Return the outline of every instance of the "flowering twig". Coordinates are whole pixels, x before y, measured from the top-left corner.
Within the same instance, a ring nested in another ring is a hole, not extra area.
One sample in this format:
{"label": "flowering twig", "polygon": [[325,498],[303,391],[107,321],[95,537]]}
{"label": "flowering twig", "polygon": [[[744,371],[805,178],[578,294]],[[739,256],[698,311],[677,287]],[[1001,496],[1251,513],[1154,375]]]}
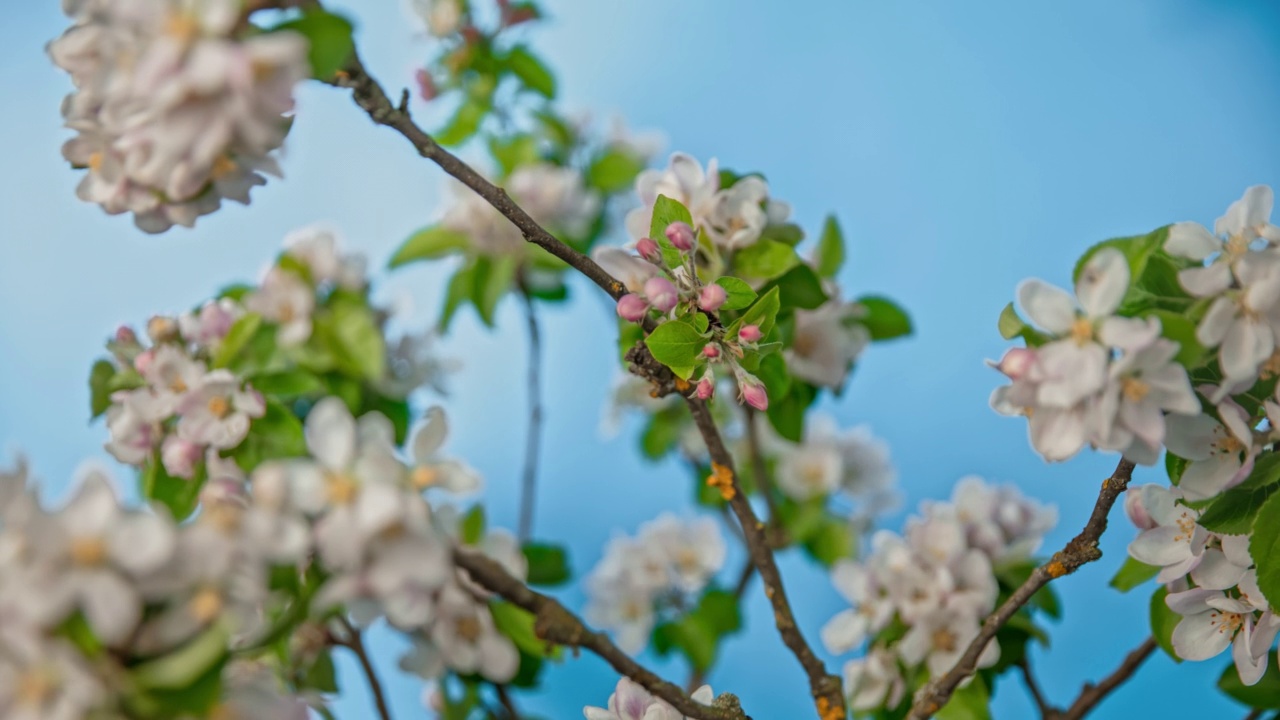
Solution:
{"label": "flowering twig", "polygon": [[533,299],[527,292],[522,292],[525,303],[529,342],[528,361],[529,424],[527,434],[525,461],[523,471],[518,530],[518,537],[523,541],[530,539],[533,529],[537,474],[543,413],[540,391],[541,344],[539,325]]}
{"label": "flowering twig", "polygon": [[355,655],[365,675],[378,712],[380,720],[392,720],[389,708],[382,685],[365,647],[359,629],[351,624],[343,617],[340,621],[343,629],[343,637],[334,637],[334,644],[348,649]]}
{"label": "flowering twig", "polygon": [[507,715],[508,720],[520,720],[521,716],[517,708],[513,699],[504,684],[498,684],[494,686],[498,699]]}
{"label": "flowering twig", "polygon": [[974,673],[980,655],[999,630],[1031,599],[1034,594],[1054,579],[1070,574],[1080,567],[1101,557],[1098,541],[1107,526],[1107,517],[1113,505],[1127,487],[1134,469],[1133,462],[1122,459],[1110,477],[1104,481],[1091,515],[1084,528],[1046,563],[1036,568],[1024,583],[1016,589],[1004,603],[985,619],[979,632],[958,661],[947,673],[925,685],[916,694],[907,720],[924,720],[934,715],[948,702],[952,694],[962,681]]}
{"label": "flowering twig", "polygon": [[574,648],[586,648],[606,661],[619,673],[633,680],[686,716],[700,720],[751,720],[741,709],[733,710],[737,703],[726,703],[726,707],[709,707],[690,698],[679,686],[664,680],[638,663],[620,649],[603,633],[592,630],[554,598],[536,592],[508,573],[495,561],[477,552],[459,548],[453,554],[455,564],[467,571],[475,582],[534,615],[534,632],[549,643]]}
{"label": "flowering twig", "polygon": [[764,522],[760,520],[742,490],[734,469],[733,461],[705,402],[686,395],[685,399],[710,455],[716,474],[712,476],[737,518],[745,534],[748,553],[765,586],[765,594],[773,607],[775,624],[784,643],[801,664],[809,679],[810,690],[821,720],[842,720],[846,715],[841,679],[828,673],[822,661],[817,657],[799,629],[787,598],[782,579],[770,546]]}

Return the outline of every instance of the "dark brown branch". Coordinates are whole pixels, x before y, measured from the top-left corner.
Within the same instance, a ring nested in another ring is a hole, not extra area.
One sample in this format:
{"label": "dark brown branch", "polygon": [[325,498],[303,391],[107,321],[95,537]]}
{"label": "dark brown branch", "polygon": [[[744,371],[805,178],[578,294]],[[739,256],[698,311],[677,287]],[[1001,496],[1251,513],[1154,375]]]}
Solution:
{"label": "dark brown branch", "polygon": [[1080,720],[1113,691],[1130,678],[1154,651],[1158,645],[1153,637],[1149,637],[1139,646],[1126,655],[1119,667],[1096,684],[1086,683],[1080,694],[1067,710],[1058,715],[1062,720]]}
{"label": "dark brown branch", "polygon": [[508,720],[521,720],[521,716],[506,686],[501,684],[494,685],[497,696],[507,716]]}
{"label": "dark brown branch", "polygon": [[1035,678],[1028,659],[1024,657],[1018,664],[1026,686],[1033,700],[1041,715],[1043,720],[1052,720],[1058,717],[1061,711],[1050,704],[1047,700]]}
{"label": "dark brown branch", "polygon": [[523,470],[518,528],[518,536],[521,541],[529,540],[533,530],[538,465],[543,412],[540,389],[541,346],[539,325],[533,298],[525,292],[523,296],[526,307],[526,315],[529,341],[528,374],[529,415],[524,466]]}
{"label": "dark brown branch", "polygon": [[407,139],[421,156],[437,164],[447,173],[477,193],[518,228],[526,239],[573,267],[616,299],[626,293],[625,287],[584,254],[560,241],[543,228],[508,196],[506,192],[444,148],[416,124],[405,108],[394,106],[383,89],[366,71],[358,55],[353,53],[344,69],[327,82],[336,86],[350,89],[355,101],[376,123],[395,130]]}
{"label": "dark brown branch", "polygon": [[800,663],[807,676],[820,720],[843,720],[846,715],[841,679],[830,674],[804,638],[797,625],[768,539],[764,522],[759,519],[742,489],[735,472],[732,457],[725,445],[706,404],[690,396],[684,396],[710,455],[716,474],[712,477],[736,516],[745,534],[748,553],[764,584],[764,591],[773,608],[775,624],[784,643]]}
{"label": "dark brown branch", "polygon": [[383,688],[363,642],[360,630],[352,625],[344,618],[340,619],[344,632],[344,638],[334,638],[335,644],[348,649],[355,655],[364,673],[376,706],[379,718],[383,720],[388,720],[392,718]]}
{"label": "dark brown branch", "polygon": [[916,694],[907,720],[924,720],[934,715],[947,703],[958,684],[975,672],[977,661],[986,646],[1017,611],[1027,603],[1036,592],[1053,580],[1071,573],[1080,567],[1101,557],[1098,541],[1107,526],[1107,517],[1113,505],[1127,487],[1134,469],[1133,462],[1122,459],[1111,476],[1103,482],[1099,495],[1089,519],[1082,531],[1070,541],[1047,562],[1034,570],[1025,582],[1013,592],[1011,596],[985,620],[978,634],[955,665],[947,673],[925,685]]}
{"label": "dark brown branch", "polygon": [[474,551],[458,548],[453,553],[455,563],[468,572],[472,579],[484,587],[534,615],[534,630],[537,636],[552,645],[561,645],[573,648],[586,648],[606,661],[618,672],[636,682],[686,716],[700,720],[751,720],[744,712],[724,707],[737,704],[726,701],[733,696],[726,694],[717,699],[715,707],[703,705],[689,697],[679,686],[664,680],[638,663],[616,646],[605,634],[592,630],[554,598],[536,592],[508,573],[495,561]]}

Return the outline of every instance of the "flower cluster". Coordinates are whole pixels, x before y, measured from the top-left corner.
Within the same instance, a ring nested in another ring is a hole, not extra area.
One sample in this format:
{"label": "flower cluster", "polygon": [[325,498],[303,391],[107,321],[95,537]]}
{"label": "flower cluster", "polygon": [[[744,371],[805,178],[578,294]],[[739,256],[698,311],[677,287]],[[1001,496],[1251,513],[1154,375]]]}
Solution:
{"label": "flower cluster", "polygon": [[843,387],[852,366],[871,341],[870,332],[859,321],[864,318],[866,310],[860,303],[841,300],[833,283],[828,283],[832,292],[829,300],[815,310],[796,309],[795,314],[795,327],[791,346],[784,350],[788,371],[795,377],[821,387],[839,390]]}
{"label": "flower cluster", "polygon": [[[664,701],[653,696],[641,686],[626,677],[620,679],[615,691],[610,696],[607,708],[591,707],[584,708],[584,715],[587,720],[686,720],[686,718]],[[709,685],[703,685],[690,695],[693,700],[709,706],[713,700],[713,693]]]}
{"label": "flower cluster", "polygon": [[[129,666],[144,661],[163,665],[166,655],[201,638],[240,647],[261,636],[263,611],[275,602],[267,584],[270,568],[293,566],[304,558],[307,546],[306,528],[235,482],[221,480],[211,484],[206,510],[193,522],[178,526],[166,514],[125,509],[102,471],[88,470],[68,503],[53,511],[43,509],[29,486],[24,466],[0,475],[0,613],[4,620],[0,638],[0,705],[3,716],[76,720],[102,713],[114,717],[137,688],[118,682]],[[222,705],[246,718],[307,717],[306,705],[285,693],[279,682],[232,682],[237,665],[225,668]],[[85,633],[71,630],[82,622]]]}
{"label": "flower cluster", "polygon": [[707,517],[685,522],[671,514],[664,514],[641,526],[636,537],[620,536],[610,542],[603,557],[588,576],[586,585],[590,600],[585,612],[589,622],[614,632],[619,646],[627,652],[637,653],[645,649],[660,612],[673,611],[685,605],[685,601],[702,590],[723,565],[727,550],[717,524]]}
{"label": "flower cluster", "polygon": [[[1045,532],[1056,522],[1056,512],[1022,496],[1013,486],[993,487],[975,476],[960,480],[950,502],[923,503],[920,515],[909,519],[903,536],[882,530],[873,535],[870,553],[862,559],[841,561],[833,570],[833,583],[853,607],[836,615],[822,630],[822,641],[832,653],[848,652],[871,638],[873,644],[866,656],[845,664],[846,687],[854,711],[897,706],[921,666],[934,678],[950,669],[978,633],[981,620],[995,607],[999,589],[995,571],[1026,562],[1039,546]],[[997,662],[1000,648],[992,642],[982,652],[977,665],[985,668]],[[893,624],[900,628],[891,642],[882,636]]]}
{"label": "flower cluster", "polygon": [[1280,620],[1258,586],[1257,570],[1249,548],[1250,536],[1212,533],[1199,524],[1200,512],[1186,503],[1188,495],[1180,489],[1148,484],[1129,489],[1126,499],[1126,512],[1141,531],[1129,547],[1129,553],[1135,560],[1161,568],[1156,580],[1168,584],[1167,607],[1182,617],[1172,633],[1172,645],[1179,658],[1198,661],[1216,657],[1229,647],[1240,678],[1245,685],[1256,685],[1266,669],[1280,626]]}
{"label": "flower cluster", "polygon": [[[587,234],[600,212],[601,198],[584,185],[581,173],[573,168],[538,162],[519,166],[503,183],[504,188],[515,202],[543,227],[569,238],[579,238]],[[478,254],[494,257],[510,256],[523,259],[529,251],[520,230],[487,201],[470,189],[458,183],[453,183],[455,197],[439,225],[465,235]]]}
{"label": "flower cluster", "polygon": [[756,242],[768,226],[784,224],[791,213],[790,205],[770,198],[767,183],[759,176],[751,175],[737,179],[731,186],[721,189],[721,176],[715,159],[711,160],[705,170],[697,159],[683,153],[673,153],[665,170],[645,170],[637,178],[636,187],[642,206],[629,212],[626,218],[626,227],[633,238],[638,240],[649,235],[655,202],[660,194],[678,201],[691,211],[692,227],[703,229],[716,245],[726,250],[743,248]]}
{"label": "flower cluster", "polygon": [[1191,417],[1200,414],[1200,404],[1193,391],[1185,368],[1174,360],[1180,346],[1162,337],[1159,318],[1136,319],[1115,315],[1130,285],[1130,267],[1122,251],[1105,246],[1091,256],[1080,273],[1075,288],[1079,306],[1067,292],[1036,279],[1024,281],[1018,288],[1018,301],[1028,316],[1048,334],[1049,340],[1039,347],[1011,349],[996,366],[1013,383],[996,389],[991,398],[992,407],[1003,414],[1028,416],[1031,443],[1046,460],[1059,461],[1075,455],[1085,444],[1121,452],[1135,463],[1154,464],[1166,439],[1166,413]]}
{"label": "flower cluster", "polygon": [[191,227],[198,217],[216,211],[224,198],[248,204],[251,187],[265,183],[264,174],[280,175],[275,155],[289,129],[294,85],[308,75],[307,40],[291,31],[250,34],[246,17],[249,11],[244,0],[104,0],[62,3],[74,24],[47,48],[55,64],[69,73],[76,89],[62,103],[66,126],[77,133],[62,149],[72,166],[88,170],[77,191],[82,200],[101,205],[109,214],[132,213],[137,226],[147,232],[163,232],[175,224]]}

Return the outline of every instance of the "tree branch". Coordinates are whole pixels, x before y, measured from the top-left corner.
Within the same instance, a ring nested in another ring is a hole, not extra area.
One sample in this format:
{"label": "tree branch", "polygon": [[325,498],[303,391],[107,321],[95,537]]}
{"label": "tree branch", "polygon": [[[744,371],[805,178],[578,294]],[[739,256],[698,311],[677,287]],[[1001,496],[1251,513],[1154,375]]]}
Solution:
{"label": "tree branch", "polygon": [[800,663],[806,673],[819,716],[822,720],[843,720],[846,716],[844,697],[840,678],[828,673],[799,630],[787,598],[782,579],[767,537],[765,524],[759,519],[742,489],[735,472],[732,457],[725,445],[706,404],[694,397],[684,396],[690,411],[706,445],[716,471],[709,481],[717,485],[736,516],[745,534],[748,553],[764,584],[764,591],[773,608],[775,624],[784,643]]}
{"label": "tree branch", "polygon": [[529,343],[528,390],[530,411],[522,482],[518,529],[518,538],[523,541],[529,540],[533,531],[538,463],[543,412],[540,390],[541,345],[539,325],[533,298],[525,292],[521,292],[525,302]]}
{"label": "tree branch", "polygon": [[383,688],[362,640],[360,630],[355,627],[344,618],[340,618],[345,637],[341,638],[334,638],[335,644],[348,649],[355,655],[365,675],[375,703],[379,718],[383,720],[388,720],[392,718]]}
{"label": "tree branch", "polygon": [[626,293],[625,287],[587,256],[560,241],[543,228],[510,198],[507,193],[440,145],[414,122],[406,107],[393,105],[383,89],[366,71],[357,53],[353,52],[344,69],[327,83],[352,90],[353,100],[377,123],[395,130],[407,139],[421,156],[434,162],[450,175],[477,193],[518,228],[526,240],[542,248],[580,272],[616,299]]}
{"label": "tree branch", "polygon": [[1148,637],[1142,644],[1127,654],[1117,669],[1096,684],[1086,683],[1080,694],[1067,710],[1061,713],[1059,717],[1063,720],[1078,720],[1087,714],[1110,693],[1130,678],[1154,651],[1158,645],[1153,637]]}
{"label": "tree branch", "polygon": [[748,448],[753,475],[757,486],[764,498],[769,512],[767,524],[767,538],[773,548],[784,548],[788,542],[785,531],[781,525],[777,502],[774,496],[774,487],[766,466],[757,425],[758,414],[752,407],[745,407]]}
{"label": "tree branch", "polygon": [[955,665],[947,673],[925,685],[916,694],[907,720],[924,720],[934,715],[947,703],[958,685],[975,671],[978,659],[986,646],[1017,611],[1026,604],[1037,591],[1053,580],[1073,572],[1081,566],[1100,558],[1102,554],[1098,546],[1098,540],[1106,529],[1109,512],[1130,481],[1135,465],[1131,462],[1122,458],[1111,476],[1104,481],[1090,517],[1082,531],[1070,541],[1045,564],[1035,569],[1024,583],[1014,591],[1010,597],[985,620],[978,634]]}
{"label": "tree branch", "polygon": [[1058,717],[1061,711],[1048,702],[1035,678],[1028,658],[1024,657],[1018,664],[1026,686],[1035,704],[1044,720],[1052,720]]}
{"label": "tree branch", "polygon": [[508,573],[495,561],[473,550],[455,548],[453,558],[456,565],[466,570],[475,582],[534,615],[534,633],[549,643],[574,648],[586,648],[606,661],[619,673],[633,680],[686,716],[700,720],[752,720],[743,711],[728,708],[736,706],[736,698],[725,693],[722,698],[733,698],[733,702],[721,708],[721,699],[717,697],[716,706],[706,706],[692,699],[678,686],[663,679],[639,664],[615,645],[605,634],[592,630],[554,598],[536,592]]}

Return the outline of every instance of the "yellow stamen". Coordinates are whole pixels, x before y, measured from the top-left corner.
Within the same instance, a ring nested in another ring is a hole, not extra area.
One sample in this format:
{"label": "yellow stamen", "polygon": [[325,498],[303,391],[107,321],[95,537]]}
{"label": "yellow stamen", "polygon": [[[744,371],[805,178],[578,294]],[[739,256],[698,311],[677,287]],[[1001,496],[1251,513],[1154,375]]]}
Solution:
{"label": "yellow stamen", "polygon": [[932,636],[932,643],[935,649],[941,650],[945,652],[953,652],[956,648],[956,636],[948,630],[944,629],[939,629],[934,632]]}
{"label": "yellow stamen", "polygon": [[1121,391],[1125,398],[1132,402],[1140,402],[1149,394],[1151,387],[1143,381],[1133,377],[1125,377],[1121,379]]}
{"label": "yellow stamen", "polygon": [[231,409],[231,405],[227,398],[222,396],[212,396],[207,403],[207,410],[215,417],[221,419],[226,417],[229,413]]}
{"label": "yellow stamen", "polygon": [[107,547],[105,541],[98,537],[77,537],[71,541],[69,553],[73,563],[83,567],[94,567],[103,564],[107,557]]}
{"label": "yellow stamen", "polygon": [[481,623],[473,616],[467,616],[458,619],[455,623],[455,631],[460,638],[467,642],[473,643],[480,638],[482,631]]}
{"label": "yellow stamen", "polygon": [[190,15],[183,13],[177,13],[169,17],[165,25],[165,33],[180,40],[185,43],[194,39],[199,33],[199,25],[196,19]]}
{"label": "yellow stamen", "polygon": [[203,588],[188,602],[188,609],[192,617],[202,624],[206,624],[214,620],[222,613],[224,606],[223,598],[216,590],[209,588]]}
{"label": "yellow stamen", "polygon": [[1070,331],[1070,335],[1075,342],[1079,345],[1083,345],[1091,341],[1093,338],[1094,329],[1092,323],[1086,318],[1077,318],[1072,324]]}
{"label": "yellow stamen", "polygon": [[96,172],[100,171],[101,168],[104,161],[104,156],[102,152],[95,152],[90,155],[88,162],[88,167],[91,171]]}
{"label": "yellow stamen", "polygon": [[57,688],[56,678],[45,668],[34,668],[24,673],[18,680],[16,691],[16,704],[20,707],[40,707],[56,692]]}
{"label": "yellow stamen", "polygon": [[215,161],[211,171],[211,175],[214,180],[220,180],[226,177],[238,169],[238,164],[226,156],[220,156]]}
{"label": "yellow stamen", "polygon": [[440,477],[439,471],[434,468],[426,466],[417,466],[411,474],[411,481],[414,486],[419,489],[425,489],[435,485],[438,481]]}
{"label": "yellow stamen", "polygon": [[332,474],[328,477],[326,489],[329,501],[333,504],[345,505],[350,503],[354,500],[359,488],[358,484],[351,478],[343,474]]}

